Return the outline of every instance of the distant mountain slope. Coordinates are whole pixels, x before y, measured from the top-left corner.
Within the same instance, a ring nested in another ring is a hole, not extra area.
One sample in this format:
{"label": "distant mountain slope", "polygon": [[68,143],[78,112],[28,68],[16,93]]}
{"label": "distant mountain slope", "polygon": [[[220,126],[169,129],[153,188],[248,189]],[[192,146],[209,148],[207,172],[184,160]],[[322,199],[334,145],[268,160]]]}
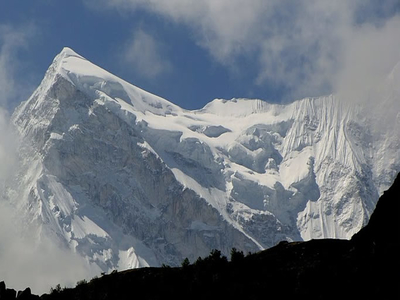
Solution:
{"label": "distant mountain slope", "polygon": [[[5,197],[17,206],[24,218],[37,227],[38,237],[44,235],[62,247],[67,247],[85,257],[93,267],[105,271],[166,264],[177,265],[187,256],[191,261],[215,248],[226,254],[234,247],[248,253],[270,247],[282,240],[289,241],[316,238],[349,238],[367,222],[380,193],[391,184],[396,173],[400,170],[399,127],[386,123],[393,131],[381,133],[371,127],[372,121],[361,107],[347,104],[333,96],[300,100],[288,105],[269,104],[260,100],[234,99],[213,101],[200,110],[188,111],[132,85],[105,71],[66,47],[54,60],[41,84],[30,98],[15,110],[12,120],[23,141],[20,150],[21,166],[14,183],[10,183]],[[400,93],[389,83],[398,77],[392,75],[386,88],[388,103],[399,101]]]}
{"label": "distant mountain slope", "polygon": [[398,251],[400,244],[400,232],[398,212],[400,208],[400,174],[391,188],[381,197],[368,225],[353,237],[350,241],[329,239],[290,243],[284,242],[270,249],[244,257],[236,252],[229,263],[216,251],[206,258],[199,260],[194,264],[180,268],[146,268],[110,274],[79,285],[73,289],[68,289],[41,296],[45,300],[74,299],[130,299],[134,297],[149,299],[159,299],[169,297],[176,299],[259,299],[263,297],[276,297],[280,299],[292,299],[299,296],[317,299],[395,299],[400,296],[399,281],[400,257]]}

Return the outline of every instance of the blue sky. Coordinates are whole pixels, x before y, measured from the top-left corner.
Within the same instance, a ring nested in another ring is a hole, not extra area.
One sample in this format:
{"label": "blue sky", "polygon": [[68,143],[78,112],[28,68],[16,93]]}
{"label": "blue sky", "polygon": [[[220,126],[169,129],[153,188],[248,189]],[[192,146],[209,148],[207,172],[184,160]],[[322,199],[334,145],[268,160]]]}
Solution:
{"label": "blue sky", "polygon": [[215,98],[230,99],[234,97],[258,98],[271,102],[282,103],[309,96],[318,96],[340,91],[351,97],[359,97],[365,87],[380,81],[400,59],[400,0],[311,1],[279,0],[163,0],[78,0],[62,1],[40,0],[0,0],[0,103],[10,110],[21,101],[26,99],[40,81],[53,58],[64,46],[68,46],[91,61],[130,82],[188,109],[200,108]]}

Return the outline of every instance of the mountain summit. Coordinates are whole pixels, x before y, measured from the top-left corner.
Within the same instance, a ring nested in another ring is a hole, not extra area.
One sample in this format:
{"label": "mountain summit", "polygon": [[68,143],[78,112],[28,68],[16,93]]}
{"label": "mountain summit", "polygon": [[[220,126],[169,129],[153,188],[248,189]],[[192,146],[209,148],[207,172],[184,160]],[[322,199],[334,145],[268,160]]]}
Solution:
{"label": "mountain summit", "polygon": [[[21,165],[14,184],[10,183],[6,196],[33,225],[39,238],[44,236],[59,245],[83,256],[91,265],[104,271],[166,264],[177,265],[187,256],[192,262],[199,256],[206,256],[214,247],[227,254],[232,247],[247,252],[270,247],[283,240],[289,241],[331,237],[348,239],[367,222],[382,191],[389,187],[400,169],[399,126],[385,135],[376,130],[362,107],[345,103],[333,95],[319,98],[308,98],[285,105],[270,104],[260,100],[237,99],[227,100],[216,99],[200,110],[188,111],[130,84],[90,62],[69,48],[65,48],[54,60],[40,85],[30,98],[15,110],[12,120],[23,141],[19,150]],[[397,102],[400,98],[398,90],[394,89],[385,93]]]}

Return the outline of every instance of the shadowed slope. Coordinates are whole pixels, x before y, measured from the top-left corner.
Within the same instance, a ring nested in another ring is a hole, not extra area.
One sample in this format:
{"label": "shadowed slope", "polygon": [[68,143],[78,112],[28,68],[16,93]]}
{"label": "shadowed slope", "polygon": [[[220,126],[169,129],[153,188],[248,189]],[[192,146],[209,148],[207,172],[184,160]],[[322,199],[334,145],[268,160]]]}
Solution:
{"label": "shadowed slope", "polygon": [[388,299],[400,296],[398,284],[400,279],[399,238],[399,223],[400,175],[394,184],[381,198],[371,218],[371,222],[350,240],[338,240],[330,239],[291,243],[283,242],[270,249],[244,257],[240,256],[229,263],[217,250],[205,259],[199,259],[194,265],[187,265],[181,268],[148,268],[133,270],[107,275],[72,289],[68,289],[48,295],[43,295],[42,299],[130,299],[139,297],[143,299],[158,299],[170,297],[176,299],[254,299],[273,297],[287,299],[296,296],[311,296],[315,299],[366,299],[375,298]]}

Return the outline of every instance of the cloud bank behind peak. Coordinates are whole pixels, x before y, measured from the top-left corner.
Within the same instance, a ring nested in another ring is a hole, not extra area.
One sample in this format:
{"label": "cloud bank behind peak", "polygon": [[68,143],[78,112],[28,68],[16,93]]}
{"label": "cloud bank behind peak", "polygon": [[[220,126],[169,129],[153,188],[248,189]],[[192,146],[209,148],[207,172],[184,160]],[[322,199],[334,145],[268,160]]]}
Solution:
{"label": "cloud bank behind peak", "polygon": [[[334,92],[339,92],[349,97],[360,97],[364,92],[365,86],[380,81],[400,59],[400,2],[391,0],[380,1],[378,6],[375,1],[340,1],[314,0],[302,1],[252,0],[248,1],[234,0],[209,0],[197,1],[175,0],[162,1],[148,0],[111,0],[102,2],[105,9],[116,9],[124,13],[140,11],[145,11],[186,27],[192,31],[194,42],[206,51],[219,63],[237,72],[242,71],[250,61],[256,65],[253,76],[255,85],[273,85],[285,91],[285,99],[292,100],[308,96],[317,96]],[[352,93],[348,92],[350,83],[354,84]],[[85,0],[86,3],[93,7],[93,0]]]}

